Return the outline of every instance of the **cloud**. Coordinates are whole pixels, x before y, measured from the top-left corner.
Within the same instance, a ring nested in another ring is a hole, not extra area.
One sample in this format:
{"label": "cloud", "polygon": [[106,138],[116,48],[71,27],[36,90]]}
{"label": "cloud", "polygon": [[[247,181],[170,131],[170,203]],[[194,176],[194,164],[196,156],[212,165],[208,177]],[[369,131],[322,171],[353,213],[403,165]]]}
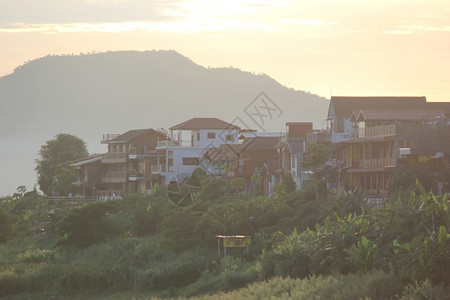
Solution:
{"label": "cloud", "polygon": [[423,34],[429,32],[450,32],[450,26],[440,26],[418,25],[400,25],[402,26],[397,26],[397,28],[392,30],[387,30],[383,31],[383,33],[388,34],[400,34],[404,35],[419,34]]}
{"label": "cloud", "polygon": [[338,24],[338,22],[332,21],[327,21],[312,19],[282,19],[278,22],[284,23],[300,25],[307,26],[322,27],[326,25],[334,25]]}
{"label": "cloud", "polygon": [[218,20],[214,22],[210,22],[199,20],[190,20],[192,19],[175,22],[129,22],[107,23],[93,23],[41,24],[30,24],[20,23],[10,24],[0,28],[0,33],[28,33],[33,32],[53,34],[54,33],[96,32],[111,33],[116,33],[138,31],[159,32],[182,33],[216,32],[234,30],[261,30],[269,32],[274,31],[272,27],[262,23],[256,22],[244,22],[236,20]]}

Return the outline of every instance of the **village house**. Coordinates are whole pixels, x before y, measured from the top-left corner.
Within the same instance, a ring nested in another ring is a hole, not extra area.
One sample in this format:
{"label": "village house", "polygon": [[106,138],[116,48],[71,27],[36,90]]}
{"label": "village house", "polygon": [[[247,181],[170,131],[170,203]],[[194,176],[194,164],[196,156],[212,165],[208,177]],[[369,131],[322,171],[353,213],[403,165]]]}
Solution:
{"label": "village house", "polygon": [[107,144],[108,152],[88,157],[84,159],[74,162],[72,165],[77,168],[78,174],[78,179],[75,184],[80,185],[83,189],[84,196],[93,196],[103,199],[120,197],[132,193],[138,192],[143,193],[150,189],[158,178],[151,173],[151,166],[156,164],[156,154],[154,150],[157,145],[158,141],[163,141],[167,139],[166,135],[162,132],[151,129],[143,129],[139,130],[131,130],[123,134],[104,134],[102,144]]}
{"label": "village house", "polygon": [[216,148],[223,144],[237,144],[240,131],[239,127],[216,118],[194,118],[170,127],[170,140],[159,142],[156,150],[157,158],[156,163],[153,167],[153,173],[157,173],[164,177],[165,184],[176,183],[181,183],[185,178],[189,177],[196,168],[201,167],[201,161],[205,152],[211,148]]}
{"label": "village house", "polygon": [[328,126],[327,126],[330,131],[332,143],[335,143],[345,141],[355,137],[354,134],[357,127],[355,122],[349,121],[353,110],[358,109],[376,109],[395,110],[408,108],[409,109],[418,109],[426,103],[426,97],[358,97],[336,96],[331,97],[331,98],[327,116]]}
{"label": "village house", "polygon": [[[449,117],[450,107],[449,103],[417,103],[417,98],[413,98],[412,104],[401,108],[385,107],[385,102],[379,102],[376,106],[359,108],[357,103],[347,119],[353,126],[352,138],[334,144],[332,148],[336,169],[338,173],[337,180],[337,185],[345,184],[349,190],[357,189],[362,192],[367,202],[374,205],[388,198],[388,186],[395,172],[416,166],[420,163],[429,161],[439,153],[445,158],[450,157],[450,122]],[[445,185],[442,181],[440,186]]]}

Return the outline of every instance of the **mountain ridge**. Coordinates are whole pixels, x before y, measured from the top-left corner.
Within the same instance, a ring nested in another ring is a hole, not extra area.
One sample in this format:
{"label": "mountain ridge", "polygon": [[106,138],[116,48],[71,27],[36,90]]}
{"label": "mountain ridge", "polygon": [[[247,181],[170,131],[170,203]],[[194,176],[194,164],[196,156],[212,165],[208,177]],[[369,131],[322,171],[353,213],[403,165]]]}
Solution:
{"label": "mountain ridge", "polygon": [[[131,129],[168,127],[194,117],[216,117],[228,122],[242,122],[236,125],[262,130],[248,116],[247,108],[262,91],[282,110],[281,116],[267,122],[262,129],[268,131],[282,131],[287,121],[313,121],[316,128],[321,128],[330,102],[323,97],[285,87],[266,74],[257,74],[230,67],[217,68],[203,67],[173,50],[153,50],[148,51],[120,51],[75,55],[50,55],[30,61],[16,68],[13,73],[0,77],[0,138],[7,146],[0,150],[2,163],[9,167],[0,180],[0,185],[5,181],[10,181],[10,169],[14,169],[19,177],[24,172],[32,172],[39,147],[58,133],[74,134],[87,142],[89,152],[104,152],[100,142],[102,133],[122,133]],[[12,186],[0,186],[0,194],[12,193],[17,186],[33,181],[35,174],[22,182],[18,178]]]}

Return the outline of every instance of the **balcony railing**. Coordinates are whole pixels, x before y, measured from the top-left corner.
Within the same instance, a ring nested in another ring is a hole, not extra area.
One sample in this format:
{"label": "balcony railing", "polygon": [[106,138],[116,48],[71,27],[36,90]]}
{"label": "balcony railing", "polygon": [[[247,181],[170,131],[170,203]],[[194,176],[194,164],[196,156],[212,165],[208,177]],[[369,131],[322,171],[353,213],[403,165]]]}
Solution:
{"label": "balcony railing", "polygon": [[109,152],[102,155],[101,163],[125,163],[127,160],[127,153],[123,152]]}
{"label": "balcony railing", "polygon": [[384,136],[389,135],[394,135],[397,133],[395,124],[390,124],[392,125],[386,125],[370,127],[362,128],[359,129],[359,136],[360,138],[365,137]]}
{"label": "balcony railing", "polygon": [[121,183],[126,182],[127,176],[127,172],[123,171],[119,171],[121,172],[107,172],[103,174],[102,181],[104,183]]}
{"label": "balcony railing", "polygon": [[384,136],[391,135],[401,134],[408,135],[426,135],[430,134],[434,135],[445,134],[450,134],[450,127],[446,126],[440,127],[432,125],[398,124],[390,124],[388,125],[384,125],[362,128],[359,129],[359,138],[366,137]]}
{"label": "balcony railing", "polygon": [[394,158],[375,158],[373,159],[361,159],[359,163],[359,167],[363,168],[378,167],[395,166],[395,162]]}

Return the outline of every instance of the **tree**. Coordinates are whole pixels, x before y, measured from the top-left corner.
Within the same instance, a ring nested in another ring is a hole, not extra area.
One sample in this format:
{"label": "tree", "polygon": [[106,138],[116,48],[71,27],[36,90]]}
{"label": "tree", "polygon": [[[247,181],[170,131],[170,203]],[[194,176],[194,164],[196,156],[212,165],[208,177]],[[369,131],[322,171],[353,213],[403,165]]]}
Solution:
{"label": "tree", "polygon": [[316,143],[311,143],[306,146],[305,157],[301,164],[303,168],[312,170],[314,173],[313,183],[316,201],[320,200],[319,199],[318,187],[319,187],[321,171],[317,169],[323,166],[326,161],[328,157],[328,150],[326,146],[322,144]]}
{"label": "tree", "polygon": [[[48,195],[54,192],[56,181],[72,180],[74,176],[67,176],[67,172],[63,172],[60,170],[57,172],[58,168],[66,168],[73,161],[87,156],[88,154],[85,142],[81,139],[75,136],[68,134],[58,134],[54,139],[46,142],[46,144],[42,145],[39,152],[39,159],[36,159],[36,164],[35,171],[37,172],[39,189],[45,194]],[[64,174],[63,178],[57,178],[57,173],[62,174]],[[60,190],[59,193],[67,192],[64,190]],[[62,186],[65,184],[61,183],[58,185]],[[76,172],[73,170],[68,172]]]}

